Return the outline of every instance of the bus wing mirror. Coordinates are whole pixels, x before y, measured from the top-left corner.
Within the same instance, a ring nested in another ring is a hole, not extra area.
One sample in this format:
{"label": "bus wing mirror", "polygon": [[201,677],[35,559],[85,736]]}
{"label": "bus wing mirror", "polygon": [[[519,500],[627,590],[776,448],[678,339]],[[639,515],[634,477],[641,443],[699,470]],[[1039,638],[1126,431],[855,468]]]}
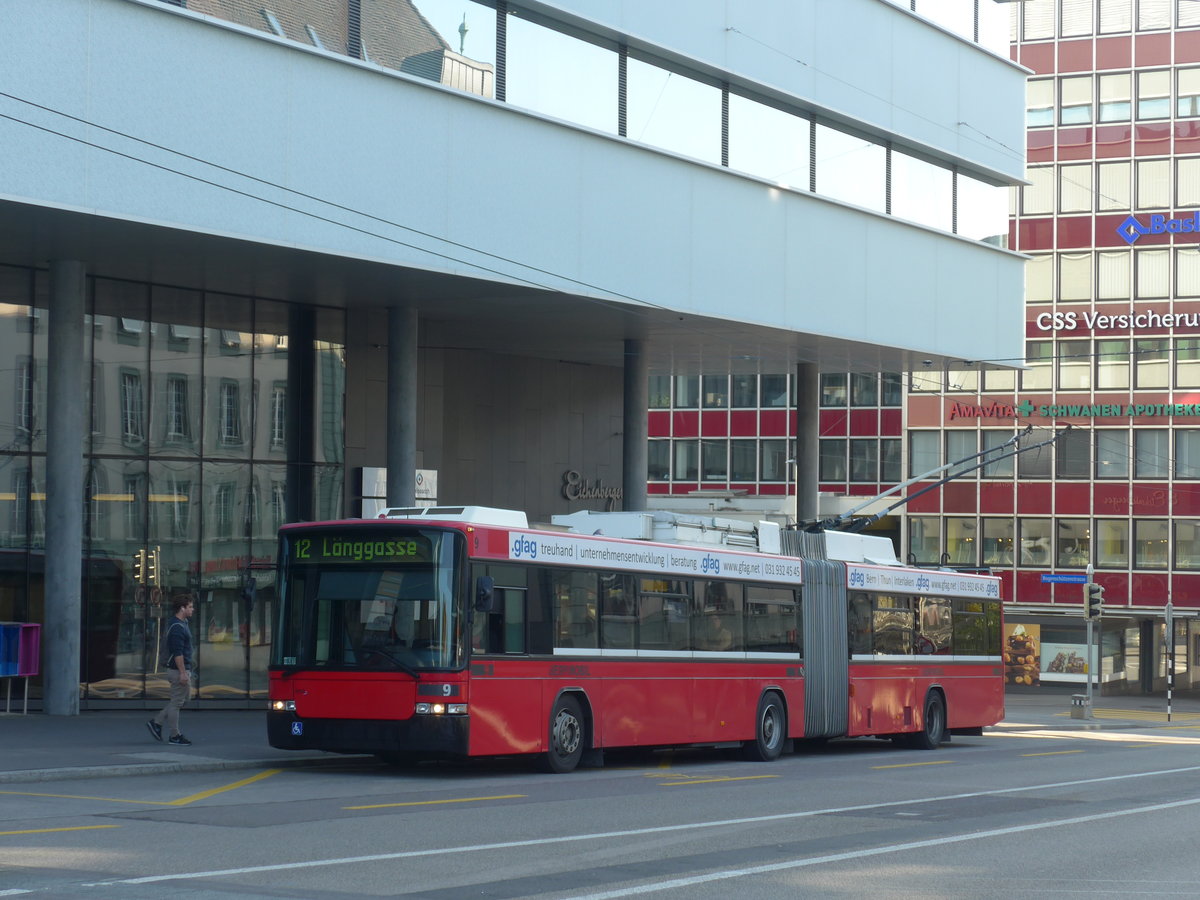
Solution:
{"label": "bus wing mirror", "polygon": [[493,612],[495,600],[494,579],[489,576],[479,576],[476,581],[476,587],[474,609],[481,612]]}

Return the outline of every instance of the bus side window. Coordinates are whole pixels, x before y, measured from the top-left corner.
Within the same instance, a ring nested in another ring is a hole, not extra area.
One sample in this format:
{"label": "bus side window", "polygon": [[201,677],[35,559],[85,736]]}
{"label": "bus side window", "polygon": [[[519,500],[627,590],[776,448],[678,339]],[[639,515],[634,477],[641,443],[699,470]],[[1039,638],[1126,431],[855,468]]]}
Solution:
{"label": "bus side window", "polygon": [[855,655],[868,655],[872,653],[872,638],[871,629],[872,619],[871,602],[868,595],[861,593],[856,593],[851,596],[849,612],[849,638],[850,654]]}
{"label": "bus side window", "polygon": [[596,648],[598,628],[597,614],[598,580],[596,573],[569,571],[550,572],[551,593],[555,620],[555,646],[574,648]]}

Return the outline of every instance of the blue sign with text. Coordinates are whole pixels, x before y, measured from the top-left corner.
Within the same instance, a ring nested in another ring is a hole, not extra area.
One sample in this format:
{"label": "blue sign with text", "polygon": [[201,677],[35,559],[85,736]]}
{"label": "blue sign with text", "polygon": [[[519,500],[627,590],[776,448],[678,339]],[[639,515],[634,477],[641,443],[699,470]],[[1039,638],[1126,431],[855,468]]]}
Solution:
{"label": "blue sign with text", "polygon": [[1041,583],[1087,584],[1086,574],[1041,574]]}

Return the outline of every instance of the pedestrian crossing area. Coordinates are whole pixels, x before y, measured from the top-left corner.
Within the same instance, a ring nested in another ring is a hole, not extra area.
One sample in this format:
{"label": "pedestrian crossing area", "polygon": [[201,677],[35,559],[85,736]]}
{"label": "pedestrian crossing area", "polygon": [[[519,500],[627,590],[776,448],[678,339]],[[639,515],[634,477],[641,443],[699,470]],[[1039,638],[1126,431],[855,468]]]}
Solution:
{"label": "pedestrian crossing area", "polygon": [[[1156,709],[1102,708],[1092,707],[1092,718],[1099,720],[1117,720],[1146,722],[1160,724],[1168,724],[1167,713],[1165,707]],[[1200,725],[1200,713],[1194,712],[1181,712],[1173,709],[1169,724],[1190,725],[1195,724]],[[1070,710],[1056,714],[1061,718],[1070,718]]]}

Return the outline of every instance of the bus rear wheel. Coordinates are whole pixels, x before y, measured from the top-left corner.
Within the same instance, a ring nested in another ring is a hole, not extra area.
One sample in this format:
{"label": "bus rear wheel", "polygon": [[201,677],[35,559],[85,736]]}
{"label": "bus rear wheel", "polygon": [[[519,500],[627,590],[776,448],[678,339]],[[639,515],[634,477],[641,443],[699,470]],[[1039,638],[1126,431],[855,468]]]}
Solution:
{"label": "bus rear wheel", "polygon": [[571,695],[564,695],[557,700],[550,717],[548,747],[544,760],[545,768],[552,773],[561,774],[573,771],[581,760],[584,749],[584,723],[579,701]]}
{"label": "bus rear wheel", "polygon": [[744,744],[744,754],[748,760],[767,762],[778,759],[782,752],[787,735],[786,715],[781,698],[777,693],[767,692],[760,698],[755,719],[755,739]]}
{"label": "bus rear wheel", "polygon": [[936,749],[942,742],[945,737],[946,729],[946,714],[945,705],[940,693],[932,690],[927,696],[925,700],[922,730],[908,736],[908,745],[914,749],[929,750]]}

